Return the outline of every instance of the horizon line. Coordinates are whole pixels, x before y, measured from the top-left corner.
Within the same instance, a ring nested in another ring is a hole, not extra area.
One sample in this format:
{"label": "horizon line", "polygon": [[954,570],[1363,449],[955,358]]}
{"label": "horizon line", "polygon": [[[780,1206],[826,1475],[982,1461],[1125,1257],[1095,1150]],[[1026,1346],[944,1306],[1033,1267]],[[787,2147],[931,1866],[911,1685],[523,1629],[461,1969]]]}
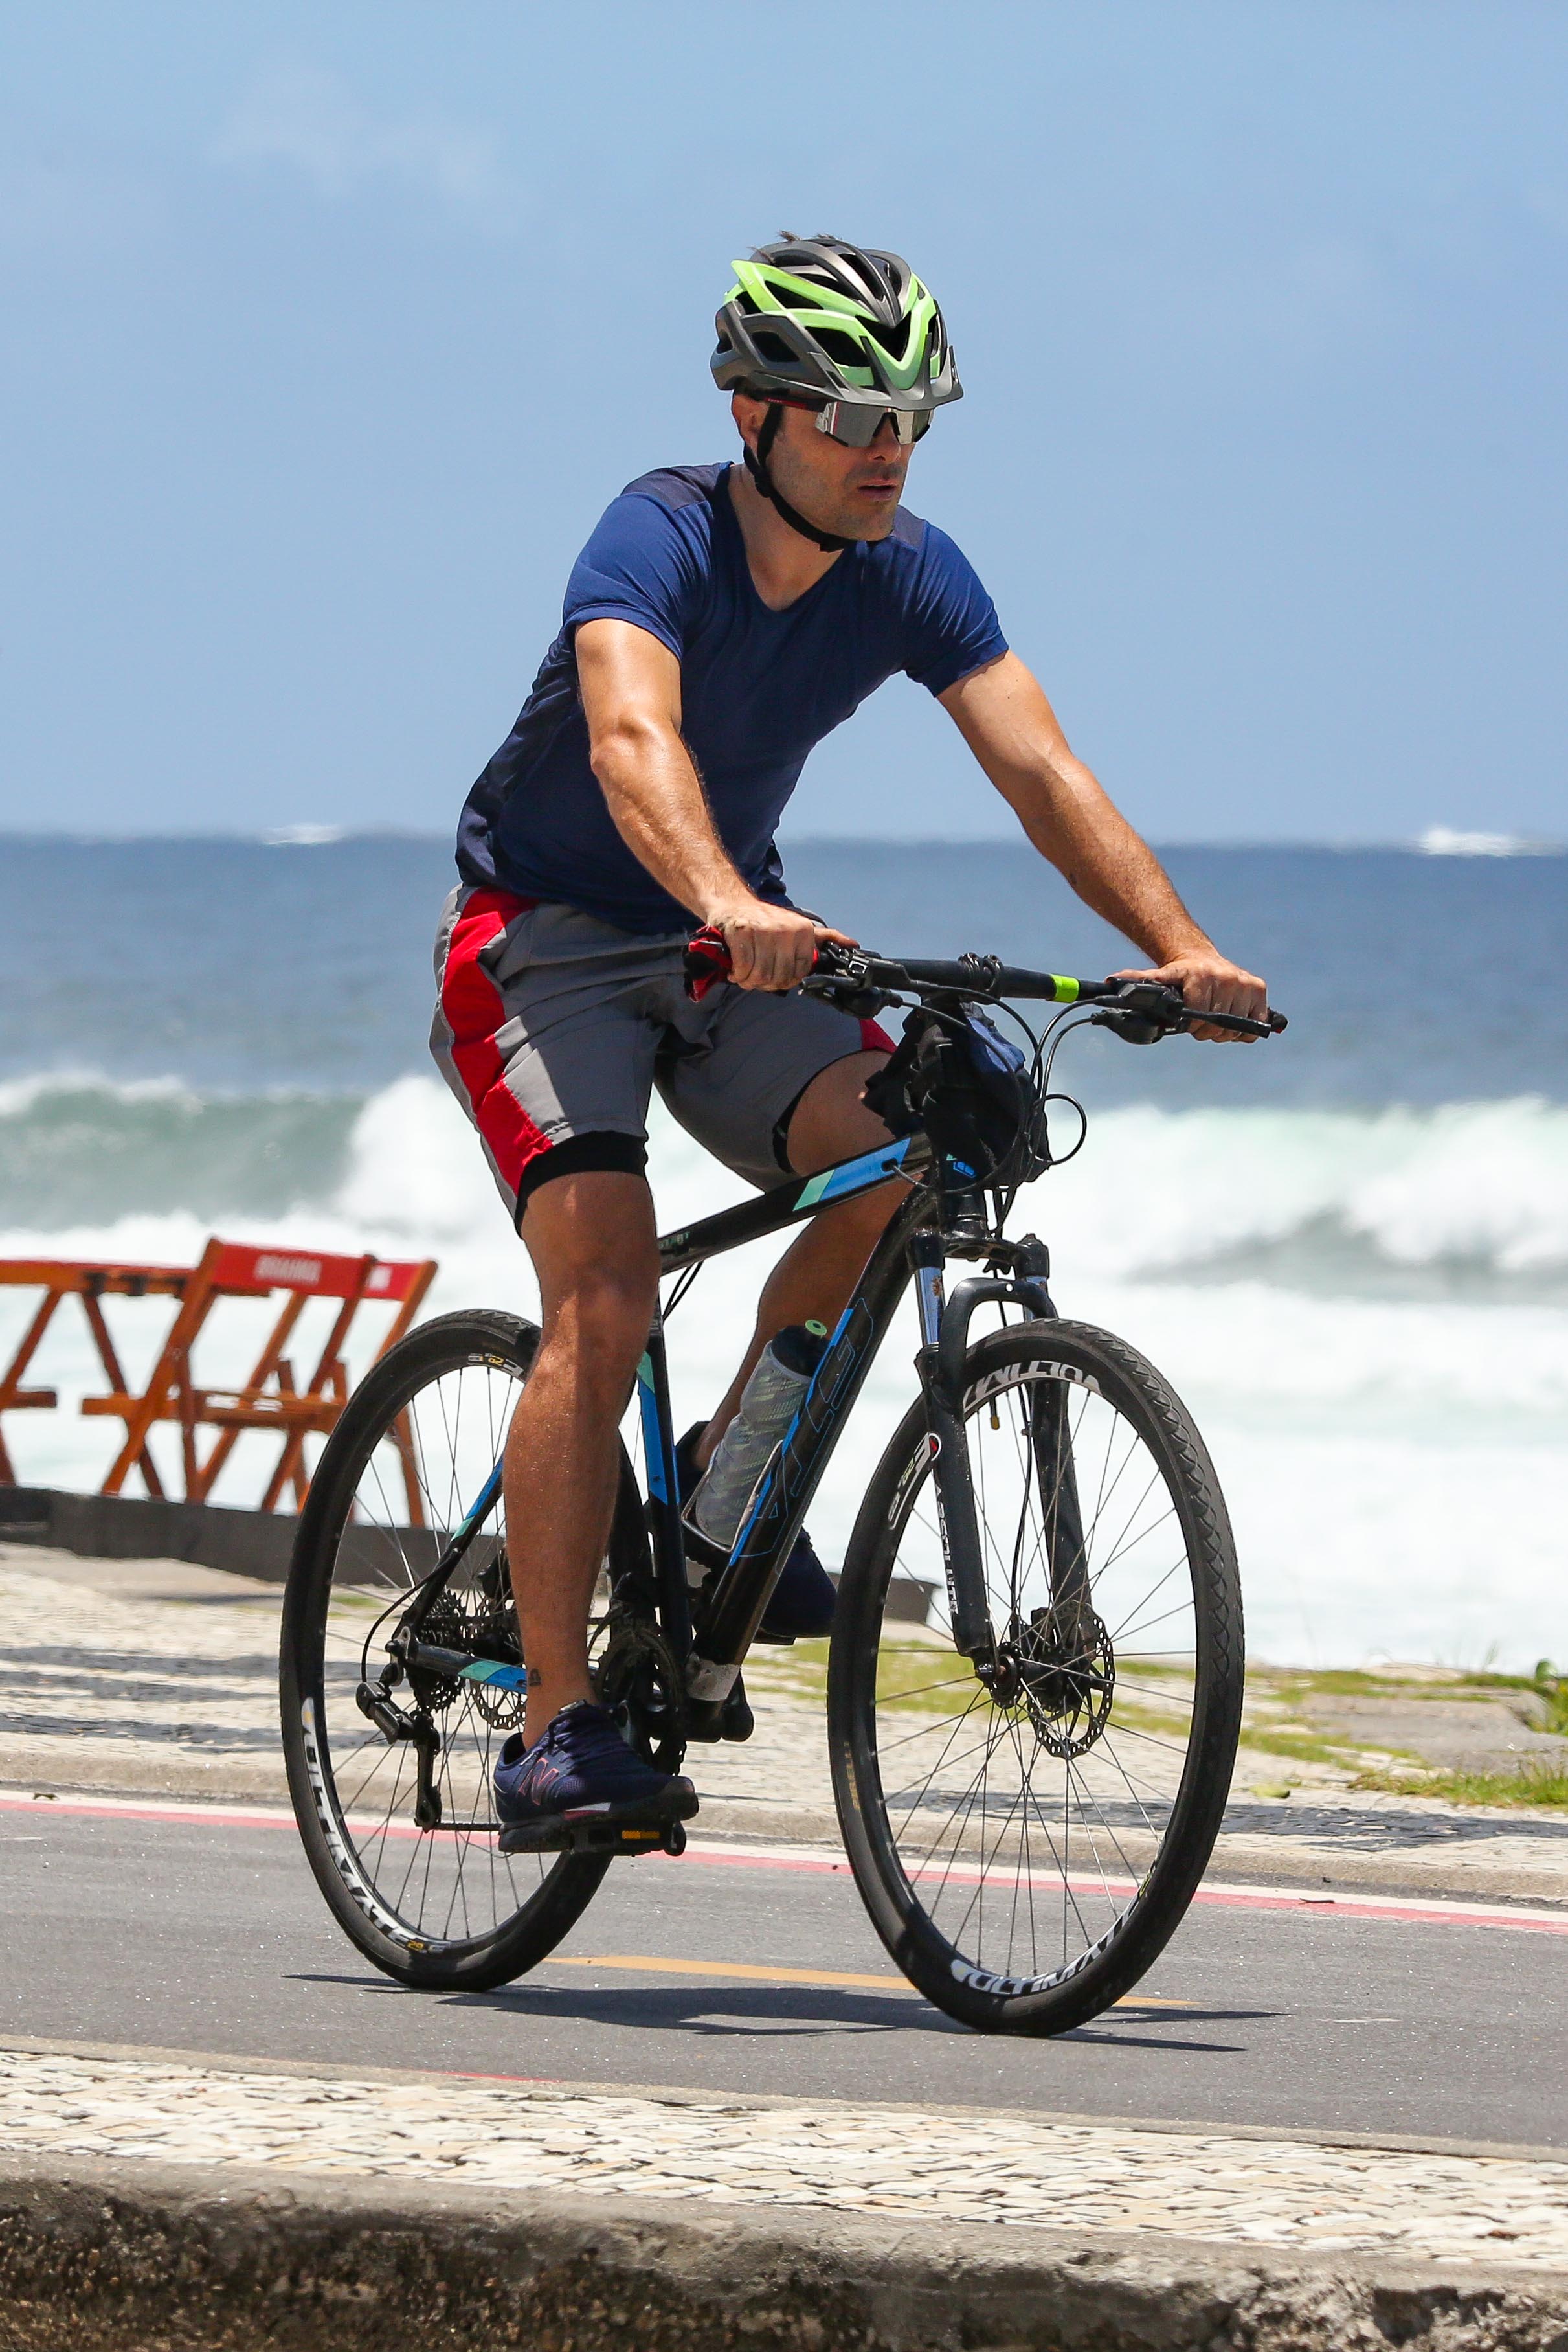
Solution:
{"label": "horizon line", "polygon": [[[1156,850],[1270,853],[1308,852],[1349,855],[1376,852],[1427,856],[1541,857],[1568,856],[1568,842],[1529,835],[1430,825],[1419,835],[1305,837],[1210,836],[1146,837]],[[0,824],[0,842],[43,846],[94,847],[149,845],[338,848],[360,844],[402,842],[450,847],[451,833],[410,827],[299,824],[253,832],[197,830],[116,832],[94,828],[40,830]],[[861,850],[988,849],[1017,846],[1019,836],[1009,834],[924,834],[917,835],[804,833],[782,836],[779,845],[786,852],[818,849]]]}

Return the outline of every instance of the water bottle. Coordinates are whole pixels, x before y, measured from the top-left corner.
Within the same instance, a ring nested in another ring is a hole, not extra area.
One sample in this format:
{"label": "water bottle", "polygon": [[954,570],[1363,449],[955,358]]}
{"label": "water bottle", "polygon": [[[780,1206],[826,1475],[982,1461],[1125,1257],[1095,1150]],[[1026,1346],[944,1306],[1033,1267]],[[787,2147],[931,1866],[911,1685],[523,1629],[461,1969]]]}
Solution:
{"label": "water bottle", "polygon": [[827,1328],[820,1321],[785,1328],[768,1343],[747,1382],[736,1416],[725,1433],[692,1498],[689,1515],[703,1536],[727,1549],[733,1543],[747,1505],[768,1460],[792,1422],[827,1346]]}

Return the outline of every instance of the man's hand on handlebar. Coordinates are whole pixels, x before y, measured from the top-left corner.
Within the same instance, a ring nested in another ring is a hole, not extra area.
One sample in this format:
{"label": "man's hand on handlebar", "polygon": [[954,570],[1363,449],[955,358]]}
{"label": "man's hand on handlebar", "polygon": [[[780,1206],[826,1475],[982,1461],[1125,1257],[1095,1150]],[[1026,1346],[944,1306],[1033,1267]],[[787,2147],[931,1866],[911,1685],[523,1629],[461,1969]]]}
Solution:
{"label": "man's hand on handlebar", "polygon": [[[1207,946],[1174,959],[1159,968],[1119,971],[1114,977],[1156,982],[1179,993],[1189,1007],[1241,1016],[1261,1022],[1268,1020],[1269,1010],[1266,985],[1260,978],[1232,964],[1214,949]],[[1227,1043],[1249,1043],[1253,1040],[1195,1021],[1188,1034],[1200,1040]]]}
{"label": "man's hand on handlebar", "polygon": [[731,957],[730,980],[742,988],[772,992],[785,992],[810,973],[819,941],[828,940],[852,947],[858,943],[841,931],[817,922],[796,910],[748,897],[711,911],[708,919],[722,933]]}

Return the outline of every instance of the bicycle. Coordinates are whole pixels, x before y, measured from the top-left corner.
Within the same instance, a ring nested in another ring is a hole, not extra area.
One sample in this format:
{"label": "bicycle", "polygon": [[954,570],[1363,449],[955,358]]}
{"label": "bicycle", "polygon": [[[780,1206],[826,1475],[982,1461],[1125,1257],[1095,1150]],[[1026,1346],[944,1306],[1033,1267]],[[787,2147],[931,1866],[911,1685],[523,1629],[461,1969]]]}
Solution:
{"label": "bicycle", "polygon": [[[746,1738],[753,1726],[742,1671],[773,1585],[907,1283],[917,1290],[919,1391],[873,1473],[844,1559],[828,1665],[829,1741],[837,1815],[859,1893],[891,1958],[929,2000],[973,2029],[1051,2035],[1084,2022],[1127,1992],[1167,1944],[1207,1867],[1228,1794],[1242,1710],[1243,1617],[1230,1526],[1203,1440],[1167,1382],[1124,1340],[1056,1315],[1044,1244],[1002,1232],[1019,1185],[1053,1163],[1051,1120],[1074,1103],[1051,1090],[1057,1046],[1084,1021],[1146,1045],[1192,1025],[1180,996],[1147,981],[1086,982],[1005,967],[988,958],[895,961],[824,945],[806,988],[860,1013],[906,1003],[904,1042],[867,1091],[893,1141],[661,1238],[662,1269],[676,1285],[653,1320],[635,1385],[646,1494],[622,1444],[617,1505],[591,1628],[597,1691],[632,1743],[663,1770],[677,1770],[690,1744]],[[501,1854],[489,1792],[496,1749],[521,1718],[525,1680],[500,1523],[500,1450],[539,1334],[517,1316],[480,1308],[437,1318],[406,1336],[360,1385],[322,1452],[299,1523],[282,1622],[282,1728],[293,1802],[312,1869],[340,1926],[371,1963],[409,1987],[486,1990],[533,1969],[570,1931],[617,1855],[684,1848],[684,1832],[573,1824],[547,1853]],[[706,1260],[891,1181],[906,1188],[727,1552],[682,1523],[663,1325]],[[700,933],[687,950],[688,987],[699,994],[727,969],[722,940]],[[925,1627],[886,1613],[895,1577],[933,1594]],[[1256,1037],[1285,1027],[1274,1013],[1264,1024],[1205,1013],[1204,1021]],[[1011,1007],[1021,1000],[1057,1007],[1038,1035]],[[1009,1012],[1030,1049],[1006,1041],[983,1008]],[[998,1307],[1002,1328],[970,1340],[979,1307]],[[978,1266],[946,1292],[952,1260]]]}

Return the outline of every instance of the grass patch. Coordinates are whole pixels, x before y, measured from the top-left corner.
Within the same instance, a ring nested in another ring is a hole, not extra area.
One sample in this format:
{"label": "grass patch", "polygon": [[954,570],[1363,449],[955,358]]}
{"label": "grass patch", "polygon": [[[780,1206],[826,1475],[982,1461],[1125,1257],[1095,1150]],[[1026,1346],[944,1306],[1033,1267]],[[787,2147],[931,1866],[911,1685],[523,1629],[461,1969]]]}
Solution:
{"label": "grass patch", "polygon": [[1246,1726],[1242,1730],[1240,1746],[1243,1751],[1259,1751],[1301,1762],[1312,1762],[1345,1769],[1357,1760],[1358,1751],[1328,1739],[1306,1728],[1300,1730]]}
{"label": "grass patch", "polygon": [[1444,1769],[1419,1772],[1370,1769],[1358,1774],[1353,1783],[1355,1788],[1407,1796],[1432,1796],[1456,1805],[1490,1808],[1529,1806],[1568,1811],[1568,1765],[1542,1760],[1501,1771]]}
{"label": "grass patch", "polygon": [[1550,1661],[1542,1660],[1531,1675],[1508,1675],[1482,1669],[1445,1671],[1431,1680],[1376,1670],[1316,1670],[1254,1664],[1248,1668],[1249,1685],[1257,1696],[1300,1707],[1315,1697],[1343,1696],[1437,1703],[1522,1694],[1540,1700],[1543,1711],[1542,1728],[1568,1737],[1568,1676],[1561,1675]]}

